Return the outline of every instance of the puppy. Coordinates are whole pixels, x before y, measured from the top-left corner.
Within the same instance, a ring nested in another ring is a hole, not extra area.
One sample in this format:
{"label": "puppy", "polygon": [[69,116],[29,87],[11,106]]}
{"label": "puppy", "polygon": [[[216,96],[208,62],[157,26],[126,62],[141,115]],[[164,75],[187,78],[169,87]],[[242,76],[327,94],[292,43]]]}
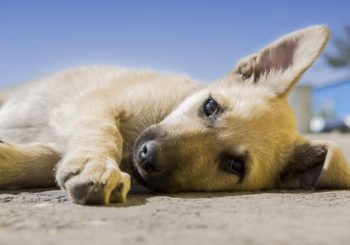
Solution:
{"label": "puppy", "polygon": [[326,26],[314,26],[288,34],[257,53],[242,60],[226,75],[209,85],[199,83],[184,75],[161,73],[145,70],[136,70],[114,67],[98,67],[78,68],[58,73],[31,84],[29,89],[13,93],[0,110],[0,188],[48,187],[58,184],[74,202],[81,204],[96,203],[124,202],[131,185],[129,173],[151,190],[163,192],[192,191],[235,191],[283,188],[350,188],[350,172],[344,157],[335,143],[317,141],[307,142],[296,130],[296,119],[288,103],[288,94],[296,83],[322,52],[330,35]]}

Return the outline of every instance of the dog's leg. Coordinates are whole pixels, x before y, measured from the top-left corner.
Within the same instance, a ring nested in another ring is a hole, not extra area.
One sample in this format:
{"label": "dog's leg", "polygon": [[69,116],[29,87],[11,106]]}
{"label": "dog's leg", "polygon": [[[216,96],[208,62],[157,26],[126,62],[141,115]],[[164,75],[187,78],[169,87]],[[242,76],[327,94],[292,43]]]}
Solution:
{"label": "dog's leg", "polygon": [[20,188],[43,187],[55,186],[54,172],[54,168],[60,158],[59,152],[50,146],[39,144],[10,144],[2,142],[0,144],[0,188]]}
{"label": "dog's leg", "polygon": [[68,142],[67,148],[62,160],[58,165],[56,177],[59,184],[67,193],[73,201],[80,204],[91,203],[125,202],[127,194],[130,188],[130,176],[120,171],[119,164],[122,158],[122,148],[123,140],[119,130],[119,119],[118,114],[112,102],[108,101],[109,97],[98,91],[93,91],[93,94],[87,94],[78,100],[75,105],[76,110],[70,124],[72,134]]}

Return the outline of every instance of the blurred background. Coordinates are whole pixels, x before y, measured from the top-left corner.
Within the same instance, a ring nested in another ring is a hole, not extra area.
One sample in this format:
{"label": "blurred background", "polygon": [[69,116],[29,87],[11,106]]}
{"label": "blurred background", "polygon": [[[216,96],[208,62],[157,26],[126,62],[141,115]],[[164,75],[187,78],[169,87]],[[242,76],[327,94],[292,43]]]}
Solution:
{"label": "blurred background", "polygon": [[326,24],[331,28],[332,36],[324,54],[306,74],[291,97],[291,102],[298,116],[299,128],[302,132],[315,132],[332,131],[349,132],[350,125],[350,1],[340,0],[327,1],[323,0],[314,1],[310,0],[278,1],[271,0],[259,1],[225,1],[221,0],[209,1],[180,1],[139,1],[77,0],[73,1],[37,0],[1,0],[0,5],[0,91],[5,91],[10,88],[68,67],[97,64],[107,64],[147,68],[185,73],[204,82],[216,79],[228,72],[240,58],[257,51],[265,45],[286,33],[315,24]]}

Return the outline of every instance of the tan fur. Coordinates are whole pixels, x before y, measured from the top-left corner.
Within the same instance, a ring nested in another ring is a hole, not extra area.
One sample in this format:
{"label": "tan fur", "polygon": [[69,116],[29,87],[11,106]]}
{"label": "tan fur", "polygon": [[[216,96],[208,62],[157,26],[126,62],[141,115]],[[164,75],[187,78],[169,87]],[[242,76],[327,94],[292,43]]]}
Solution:
{"label": "tan fur", "polygon": [[35,144],[16,145],[4,143],[0,143],[0,160],[1,164],[0,171],[0,187],[5,188],[15,188],[20,186],[31,187],[47,187],[55,184],[52,170],[59,160],[60,158],[60,153],[55,149],[47,145]]}
{"label": "tan fur", "polygon": [[[51,185],[53,181],[52,171],[56,162],[56,181],[76,203],[104,203],[125,201],[130,187],[130,177],[128,173],[133,172],[146,183],[149,188],[162,191],[206,191],[257,190],[277,188],[348,188],[350,184],[350,171],[339,149],[333,142],[308,142],[296,132],[295,117],[287,101],[287,96],[292,87],[323,50],[329,37],[328,29],[323,26],[315,26],[292,33],[275,42],[258,53],[240,61],[228,75],[209,85],[196,83],[187,76],[111,67],[94,67],[74,69],[55,74],[33,84],[27,93],[13,94],[0,110],[0,136],[3,141],[10,142],[11,147],[5,143],[0,145],[0,187],[22,187]],[[146,173],[135,161],[130,161],[137,156],[143,143],[149,141],[157,144],[157,165],[166,170],[155,174]],[[227,152],[231,155],[244,156],[246,169],[243,177],[221,170],[222,155]],[[212,97],[219,105],[221,110],[215,118],[210,120],[203,115],[203,102]],[[296,156],[300,151],[295,149],[304,144],[311,156]],[[38,165],[43,167],[39,172]]]}

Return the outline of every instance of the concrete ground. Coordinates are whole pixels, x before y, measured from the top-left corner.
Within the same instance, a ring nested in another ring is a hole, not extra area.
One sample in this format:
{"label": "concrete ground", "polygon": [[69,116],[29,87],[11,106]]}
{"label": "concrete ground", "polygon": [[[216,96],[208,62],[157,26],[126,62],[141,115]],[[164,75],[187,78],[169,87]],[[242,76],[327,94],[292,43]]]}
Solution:
{"label": "concrete ground", "polygon": [[[50,244],[101,244],[105,245],[114,244],[217,244],[350,244],[350,191],[284,191],[232,193],[191,193],[172,195],[154,195],[145,193],[131,194],[128,203],[105,207],[76,205],[69,202],[64,194],[58,190],[24,190],[20,191],[0,191],[0,245],[21,244],[31,245]],[[333,139],[339,143],[350,160],[350,135],[332,134],[325,135],[309,136],[311,138]]]}

